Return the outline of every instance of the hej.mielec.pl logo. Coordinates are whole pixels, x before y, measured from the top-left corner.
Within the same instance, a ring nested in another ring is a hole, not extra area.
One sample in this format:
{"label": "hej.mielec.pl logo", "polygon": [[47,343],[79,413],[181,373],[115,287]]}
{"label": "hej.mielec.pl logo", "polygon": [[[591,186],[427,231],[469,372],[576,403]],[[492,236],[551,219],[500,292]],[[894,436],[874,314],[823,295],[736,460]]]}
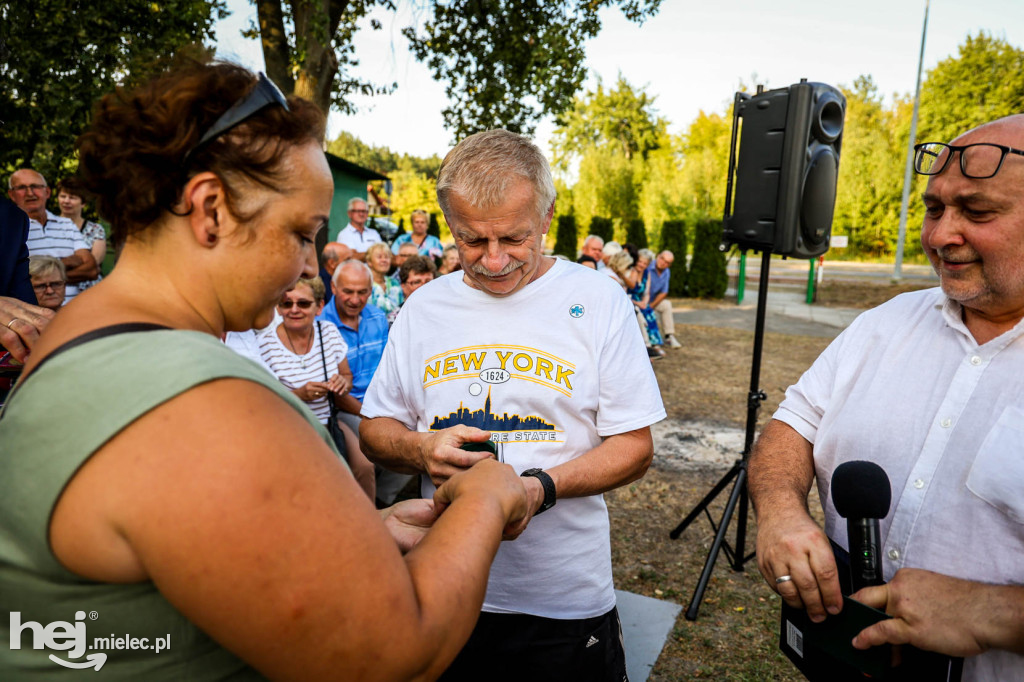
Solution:
{"label": "hej.mielec.pl logo", "polygon": [[[31,647],[38,650],[47,649],[66,653],[67,660],[53,654],[49,654],[49,659],[62,666],[77,669],[93,668],[98,672],[107,660],[107,654],[102,651],[96,651],[87,655],[84,660],[79,661],[87,649],[114,650],[152,650],[157,654],[170,648],[170,633],[163,637],[156,637],[153,644],[146,638],[111,635],[107,637],[95,637],[90,647],[86,632],[86,611],[77,611],[74,616],[75,622],[55,621],[45,625],[31,620],[22,622],[20,612],[10,612],[9,644],[11,651],[21,649],[25,632],[31,633]],[[89,612],[89,619],[94,620],[98,618],[97,611]]]}

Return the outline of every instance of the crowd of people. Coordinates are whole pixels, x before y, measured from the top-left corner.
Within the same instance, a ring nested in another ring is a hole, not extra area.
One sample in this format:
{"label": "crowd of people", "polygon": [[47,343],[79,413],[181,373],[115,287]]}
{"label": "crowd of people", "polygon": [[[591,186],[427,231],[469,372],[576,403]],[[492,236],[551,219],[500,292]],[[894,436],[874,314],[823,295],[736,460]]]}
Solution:
{"label": "crowd of people", "polygon": [[[325,118],[315,107],[234,64],[190,63],[101,99],[91,126],[78,140],[79,175],[59,185],[60,217],[47,210],[47,180],[30,168],[12,173],[0,216],[0,343],[23,369],[0,414],[0,593],[15,619],[1,624],[0,678],[59,677],[35,633],[101,603],[104,632],[175,637],[166,653],[112,653],[107,671],[126,679],[626,680],[625,660],[612,580],[608,514],[601,494],[641,478],[654,457],[651,426],[666,416],[650,359],[678,347],[668,294],[674,255],[586,237],[577,263],[543,254],[556,192],[547,159],[529,139],[500,129],[470,135],[449,152],[439,170],[436,195],[456,243],[446,247],[427,233],[428,214],[415,212],[412,232],[389,245],[368,225],[366,200],[350,200],[347,224],[317,258],[313,243],[329,219],[333,185],[322,149]],[[1024,117],[1016,116],[973,129],[950,144],[920,144],[914,169],[930,177],[922,241],[942,288],[903,296],[856,320],[793,388],[759,440],[750,463],[750,492],[758,514],[758,564],[766,579],[785,601],[819,621],[842,612],[845,534],[828,493],[830,472],[843,461],[875,457],[893,480],[893,511],[882,522],[886,583],[852,596],[893,616],[857,634],[854,647],[907,643],[967,659],[965,680],[1006,680],[1024,676],[1021,473],[1021,338],[1024,334],[1024,201],[1016,190],[1024,169]],[[94,196],[118,249],[118,265],[100,281],[97,265],[107,254],[106,234],[83,217],[84,198]],[[824,530],[807,513],[807,493],[815,478],[826,510]],[[394,503],[414,479],[418,495]]]}

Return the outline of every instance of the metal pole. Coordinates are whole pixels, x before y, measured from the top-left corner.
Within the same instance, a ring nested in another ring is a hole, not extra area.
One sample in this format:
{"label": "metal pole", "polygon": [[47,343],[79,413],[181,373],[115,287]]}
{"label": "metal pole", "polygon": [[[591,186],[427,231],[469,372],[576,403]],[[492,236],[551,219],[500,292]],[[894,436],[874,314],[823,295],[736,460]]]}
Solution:
{"label": "metal pole", "polygon": [[910,189],[912,179],[914,146],[915,142],[920,100],[920,91],[930,0],[926,0],[925,12],[915,90],[914,104],[907,151],[897,247],[893,280],[899,281],[902,277],[902,265],[906,235],[906,228]]}
{"label": "metal pole", "polygon": [[809,259],[809,270],[807,283],[806,300],[806,304],[812,304],[815,299],[815,259]]}
{"label": "metal pole", "polygon": [[747,254],[745,250],[740,252],[738,279],[737,280],[737,305],[742,304],[744,298],[745,292],[746,266],[746,258]]}

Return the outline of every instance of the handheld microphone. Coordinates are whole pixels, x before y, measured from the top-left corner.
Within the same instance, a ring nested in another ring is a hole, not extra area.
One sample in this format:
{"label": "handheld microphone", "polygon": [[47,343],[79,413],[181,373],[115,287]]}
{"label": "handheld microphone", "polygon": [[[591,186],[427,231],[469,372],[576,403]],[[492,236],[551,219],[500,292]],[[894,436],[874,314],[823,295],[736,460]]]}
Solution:
{"label": "handheld microphone", "polygon": [[847,520],[849,547],[851,583],[854,592],[866,586],[880,585],[884,583],[881,562],[881,547],[879,520],[888,514],[891,501],[891,489],[889,480],[883,469],[873,462],[861,461],[848,461],[835,468],[831,481],[831,494],[837,513]]}

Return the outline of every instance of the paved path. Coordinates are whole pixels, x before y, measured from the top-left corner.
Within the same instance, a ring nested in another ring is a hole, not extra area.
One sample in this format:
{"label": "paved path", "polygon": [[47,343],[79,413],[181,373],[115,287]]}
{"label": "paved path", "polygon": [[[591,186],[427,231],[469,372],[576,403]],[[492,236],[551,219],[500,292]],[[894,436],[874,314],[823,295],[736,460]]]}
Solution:
{"label": "paved path", "polygon": [[[858,309],[825,307],[819,304],[806,304],[804,294],[795,291],[769,289],[766,305],[765,332],[834,338],[864,310]],[[674,304],[674,319],[676,324],[727,327],[754,331],[759,290],[747,287],[743,304],[725,306],[715,309],[686,308],[685,301]],[[726,294],[736,296],[734,290]]]}

